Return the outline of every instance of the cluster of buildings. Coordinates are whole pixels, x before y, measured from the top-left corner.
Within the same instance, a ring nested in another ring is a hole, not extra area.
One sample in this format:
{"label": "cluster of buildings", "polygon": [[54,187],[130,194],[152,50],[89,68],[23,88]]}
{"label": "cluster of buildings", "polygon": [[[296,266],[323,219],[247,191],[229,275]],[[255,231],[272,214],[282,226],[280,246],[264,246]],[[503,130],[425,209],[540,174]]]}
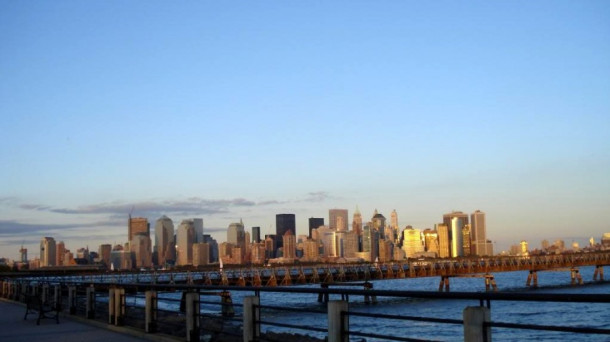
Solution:
{"label": "cluster of buildings", "polygon": [[[327,225],[322,217],[309,218],[308,234],[297,235],[295,214],[276,214],[275,234],[261,235],[261,228],[256,226],[246,229],[242,220],[229,224],[225,242],[219,243],[208,234],[204,234],[203,218],[184,219],[176,228],[169,217],[163,216],[155,221],[153,236],[147,218],[137,217],[128,219],[128,242],[119,245],[101,244],[97,252],[82,248],[73,253],[65,247],[63,242],[56,243],[52,237],[43,237],[40,244],[40,258],[30,262],[30,268],[87,264],[100,264],[109,269],[137,269],[144,268],[197,267],[217,263],[221,265],[253,265],[302,262],[383,262],[404,260],[408,258],[436,257],[441,258],[477,256],[490,256],[494,254],[492,242],[487,238],[485,213],[479,210],[469,214],[457,211],[443,215],[442,221],[429,228],[421,230],[410,226],[399,228],[397,211],[392,211],[389,220],[376,210],[369,219],[365,219],[357,208],[353,214],[350,226],[347,209],[329,209]],[[510,248],[512,255],[526,255],[530,253],[526,240]],[[543,251],[564,251],[563,241],[556,241],[553,245],[543,241]],[[604,234],[599,248],[610,247],[610,234]],[[27,263],[27,249],[21,248],[21,262]]]}

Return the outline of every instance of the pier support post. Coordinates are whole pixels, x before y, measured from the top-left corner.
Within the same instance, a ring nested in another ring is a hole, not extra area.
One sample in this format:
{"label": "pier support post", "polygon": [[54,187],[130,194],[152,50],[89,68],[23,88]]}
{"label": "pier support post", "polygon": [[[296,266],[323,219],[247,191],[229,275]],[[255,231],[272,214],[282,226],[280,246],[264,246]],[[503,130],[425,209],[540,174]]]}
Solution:
{"label": "pier support post", "polygon": [[59,285],[55,285],[54,288],[53,299],[55,306],[59,312],[60,311],[62,310],[61,305],[62,307],[62,303],[61,286]]}
{"label": "pier support post", "polygon": [[222,316],[225,317],[233,317],[234,315],[234,309],[230,292],[228,291],[222,291],[221,294]]}
{"label": "pier support post", "polygon": [[71,315],[75,315],[76,313],[76,306],[77,300],[76,295],[76,287],[71,285],[68,289],[68,296],[69,314]]}
{"label": "pier support post", "polygon": [[464,332],[464,341],[473,342],[491,341],[491,327],[486,327],[484,323],[490,321],[490,309],[482,306],[476,307],[466,307],[463,312]]}
{"label": "pier support post", "polygon": [[187,292],[185,299],[186,323],[186,338],[187,342],[192,342],[199,341],[200,337],[199,328],[199,294],[195,292]]}
{"label": "pier support post", "polygon": [[596,265],[595,272],[594,270],[593,280],[596,282],[599,275],[599,281],[603,281],[603,266],[601,265]]}
{"label": "pier support post", "polygon": [[145,332],[150,333],[156,332],[157,310],[157,292],[150,290],[145,292],[146,299],[145,308]]}
{"label": "pier support post", "polygon": [[[327,303],[329,299],[329,295],[326,293],[319,293],[318,296],[318,302],[322,302]],[[320,286],[323,289],[328,289],[329,285],[325,283],[321,283]]]}
{"label": "pier support post", "polygon": [[109,288],[108,293],[108,315],[109,313],[108,322],[110,324],[114,324],[115,320],[115,316],[114,312],[115,308],[115,288]]}
{"label": "pier support post", "polygon": [[48,302],[49,298],[49,284],[43,284],[42,287],[41,299],[43,303]]}
{"label": "pier support post", "polygon": [[114,324],[121,327],[124,323],[125,305],[126,301],[125,294],[125,288],[116,288],[114,292],[114,312],[115,320]]}
{"label": "pier support post", "polygon": [[448,292],[450,291],[450,285],[449,276],[441,276],[441,279],[439,285],[439,292],[443,292],[443,287],[445,291]]}
{"label": "pier support post", "polygon": [[260,305],[260,297],[256,296],[247,296],[244,298],[243,309],[243,341],[255,341],[259,340],[260,336],[260,323],[258,323],[260,316],[260,310],[257,305]]}
{"label": "pier support post", "polygon": [[86,288],[86,317],[89,319],[93,319],[95,316],[95,288],[91,286]]}
{"label": "pier support post", "polygon": [[328,302],[328,342],[347,342],[349,339],[347,332],[349,329],[349,321],[348,316],[343,314],[343,313],[348,311],[348,303],[344,301],[338,301],[334,300]]}

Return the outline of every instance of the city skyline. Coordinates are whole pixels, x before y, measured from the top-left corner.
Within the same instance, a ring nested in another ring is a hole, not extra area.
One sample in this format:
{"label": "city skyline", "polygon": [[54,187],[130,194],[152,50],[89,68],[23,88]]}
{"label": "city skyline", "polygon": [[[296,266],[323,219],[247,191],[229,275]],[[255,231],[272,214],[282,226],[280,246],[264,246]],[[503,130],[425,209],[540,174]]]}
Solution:
{"label": "city skyline", "polygon": [[610,42],[608,35],[610,2],[528,1],[481,3],[424,2],[218,3],[66,3],[32,1],[0,3],[0,127],[4,128],[0,152],[0,255],[18,260],[22,242],[34,257],[42,236],[53,236],[69,249],[125,242],[127,216],[148,218],[150,224],[165,214],[178,226],[184,219],[203,218],[206,232],[223,241],[229,224],[243,219],[247,229],[259,225],[261,236],[274,233],[276,213],[295,213],[297,234],[307,234],[309,217],[328,217],[328,209],[348,208],[348,227],[358,206],[365,222],[376,207],[389,221],[395,208],[400,225],[426,229],[442,221],[442,215],[457,210],[470,214],[478,208],[486,213],[487,238],[497,242],[497,250],[505,250],[522,239],[537,247],[542,239],[576,241],[582,245],[610,230],[610,96]]}

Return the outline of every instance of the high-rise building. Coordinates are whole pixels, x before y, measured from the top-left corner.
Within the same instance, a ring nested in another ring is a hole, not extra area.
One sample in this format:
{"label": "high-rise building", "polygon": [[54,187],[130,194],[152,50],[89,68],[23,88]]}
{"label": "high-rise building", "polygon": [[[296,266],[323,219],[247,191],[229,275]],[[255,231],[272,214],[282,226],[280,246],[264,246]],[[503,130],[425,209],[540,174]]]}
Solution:
{"label": "high-rise building", "polygon": [[394,247],[394,245],[392,241],[380,239],[378,248],[379,252],[379,257],[378,257],[380,262],[388,262],[392,260],[394,252],[393,253]]}
{"label": "high-rise building", "polygon": [[198,243],[203,242],[203,228],[204,230],[203,223],[203,219],[201,218],[194,218],[193,221],[195,232],[195,243]]}
{"label": "high-rise building", "polygon": [[396,210],[394,209],[391,214],[390,223],[389,227],[386,227],[386,231],[385,236],[386,240],[395,241],[398,239],[399,227],[398,222],[398,218]]}
{"label": "high-rise building", "polygon": [[216,262],[220,259],[218,259],[219,254],[219,250],[217,241],[208,234],[204,234],[203,237],[203,241],[209,245],[209,262],[211,263]]}
{"label": "high-rise building", "polygon": [[358,236],[362,236],[362,216],[360,212],[358,206],[355,211],[353,216],[352,229]]}
{"label": "high-rise building", "polygon": [[110,256],[112,249],[112,245],[108,244],[103,244],[99,246],[98,251],[99,257],[102,263],[108,268],[110,268]]}
{"label": "high-rise building", "polygon": [[439,247],[438,234],[436,230],[433,230],[428,228],[424,230],[423,235],[424,233],[424,240],[425,250],[426,252],[433,253],[437,256],[439,255]]}
{"label": "high-rise building", "polygon": [[378,252],[379,240],[380,239],[378,230],[374,228],[373,224],[370,222],[363,226],[362,243],[362,250],[369,258],[369,262],[375,261],[378,256],[379,256]]}
{"label": "high-rise building", "polygon": [[312,217],[310,218],[309,219],[309,238],[312,238],[312,230],[315,229],[319,228],[320,226],[324,226],[324,218],[316,218]]}
{"label": "high-rise building", "polygon": [[329,209],[329,228],[334,230],[341,231],[347,231],[348,229],[347,225],[348,225],[348,209]]}
{"label": "high-rise building", "polygon": [[439,254],[438,254],[440,258],[446,258],[451,256],[451,249],[449,237],[449,227],[445,224],[437,224],[436,229],[438,236],[439,250]]}
{"label": "high-rise building", "polygon": [[296,236],[296,231],[295,214],[276,214],[276,248],[280,248],[283,247],[283,236],[287,231],[291,231],[294,236]]}
{"label": "high-rise building", "polygon": [[472,254],[471,233],[471,228],[470,224],[466,224],[462,229],[462,234],[463,242],[462,240],[463,252],[463,256],[469,256]]}
{"label": "high-rise building", "polygon": [[448,226],[449,234],[449,240],[451,253],[451,257],[458,257],[463,256],[463,234],[462,230],[464,226],[468,224],[468,215],[462,212],[458,211],[453,212],[448,214],[443,215],[443,223]]}
{"label": "high-rise building", "polygon": [[[202,242],[201,243],[197,243],[193,245],[193,266],[197,267],[198,266],[204,266],[209,264],[209,244]],[[202,238],[203,240],[203,236],[202,234]]]}
{"label": "high-rise building", "polygon": [[132,240],[135,234],[140,233],[144,233],[148,236],[150,236],[150,226],[148,222],[147,218],[138,217],[132,218],[130,215],[128,222],[128,241]]}
{"label": "high-rise building", "polygon": [[60,242],[56,244],[56,260],[55,265],[60,266],[64,264],[64,255],[66,251],[65,245],[63,241],[60,241]]}
{"label": "high-rise building", "polygon": [[471,238],[472,250],[473,254],[480,256],[486,256],[486,246],[487,242],[485,213],[477,209],[475,212],[471,214]]}
{"label": "high-rise building", "polygon": [[424,246],[422,238],[422,234],[419,229],[415,229],[409,226],[402,231],[402,248],[405,252],[407,258],[411,258],[417,256],[415,255],[424,251]]}
{"label": "high-rise building", "polygon": [[385,234],[386,218],[375,209],[374,214],[372,218],[372,226],[371,228],[377,231],[380,239],[385,239]]}
{"label": "high-rise building", "polygon": [[130,247],[135,259],[135,267],[140,268],[147,268],[152,267],[152,249],[150,237],[145,233],[136,233],[130,243]]}
{"label": "high-rise building", "polygon": [[56,255],[56,243],[53,237],[42,237],[40,244],[40,267],[55,266],[57,258]]}
{"label": "high-rise building", "polygon": [[158,266],[164,266],[168,264],[174,264],[176,259],[176,253],[174,237],[174,225],[172,220],[164,215],[155,222],[155,246],[156,262]]}
{"label": "high-rise building", "polygon": [[314,262],[319,261],[319,242],[315,240],[309,239],[304,242],[304,254],[303,261],[305,261]]}
{"label": "high-rise building", "polygon": [[296,257],[296,236],[289,230],[284,234],[283,239],[283,254],[284,258],[295,259]]}
{"label": "high-rise building", "polygon": [[260,227],[258,226],[254,227],[252,227],[252,242],[256,243],[260,243],[261,242]]}
{"label": "high-rise building", "polygon": [[245,239],[245,231],[243,222],[240,218],[240,223],[231,223],[228,228],[227,233],[227,242],[239,247],[244,247],[246,242]]}
{"label": "high-rise building", "polygon": [[24,263],[28,263],[27,250],[27,248],[24,248],[22,245],[19,251],[20,253],[20,262],[26,264]]}
{"label": "high-rise building", "polygon": [[185,265],[192,265],[192,247],[194,243],[195,239],[195,232],[194,225],[192,220],[183,220],[178,227],[176,236],[177,250],[177,256],[176,265],[180,266]]}

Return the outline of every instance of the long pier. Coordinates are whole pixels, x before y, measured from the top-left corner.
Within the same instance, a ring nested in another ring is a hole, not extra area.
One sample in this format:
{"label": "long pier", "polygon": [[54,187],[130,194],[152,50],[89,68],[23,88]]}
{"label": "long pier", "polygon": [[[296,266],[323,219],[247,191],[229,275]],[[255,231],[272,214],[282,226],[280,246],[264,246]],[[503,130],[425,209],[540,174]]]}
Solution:
{"label": "long pier", "polygon": [[[305,284],[327,284],[403,278],[440,277],[439,291],[448,291],[450,287],[449,279],[455,277],[476,277],[484,279],[486,289],[497,289],[493,274],[498,272],[529,271],[528,276],[524,281],[527,286],[538,287],[538,271],[569,271],[571,284],[582,284],[583,280],[577,267],[595,266],[594,279],[602,281],[604,277],[604,266],[610,265],[610,251],[590,253],[577,253],[550,255],[478,257],[434,259],[422,259],[381,263],[348,263],[302,264],[263,266],[258,265],[246,266],[232,265],[221,270],[214,268],[195,269],[188,271],[106,272],[85,272],[74,274],[90,281],[111,283],[124,282],[162,284],[178,284],[269,287]],[[50,278],[68,276],[65,270],[43,269],[26,273],[15,273],[19,278],[45,276]]]}

